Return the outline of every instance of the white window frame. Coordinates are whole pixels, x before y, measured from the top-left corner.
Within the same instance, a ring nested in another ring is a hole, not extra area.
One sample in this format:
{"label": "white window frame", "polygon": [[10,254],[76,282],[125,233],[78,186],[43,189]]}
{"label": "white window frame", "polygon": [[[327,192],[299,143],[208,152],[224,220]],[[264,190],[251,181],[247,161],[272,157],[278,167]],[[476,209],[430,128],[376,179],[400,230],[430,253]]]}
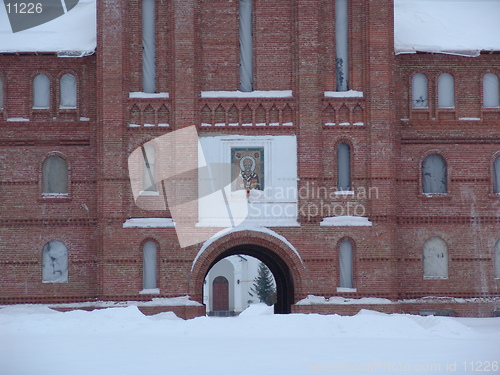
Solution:
{"label": "white window frame", "polygon": [[[424,279],[449,279],[449,255],[447,242],[439,237],[431,237],[424,243],[422,251],[423,273]],[[442,245],[442,248],[438,249],[437,247]]]}
{"label": "white window frame", "polygon": [[50,95],[51,91],[50,86],[50,79],[45,73],[41,73],[36,75],[33,79],[33,109],[49,109],[51,100]]}

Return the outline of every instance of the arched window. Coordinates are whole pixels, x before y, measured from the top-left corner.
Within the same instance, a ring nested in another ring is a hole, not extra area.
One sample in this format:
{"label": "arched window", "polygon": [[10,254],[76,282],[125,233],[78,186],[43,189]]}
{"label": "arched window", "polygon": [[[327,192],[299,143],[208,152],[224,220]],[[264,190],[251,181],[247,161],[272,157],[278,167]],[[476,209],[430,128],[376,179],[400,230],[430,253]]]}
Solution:
{"label": "arched window", "polygon": [[60,283],[68,282],[68,252],[65,244],[59,241],[50,241],[43,247],[42,262],[42,282]]}
{"label": "arched window", "polygon": [[495,194],[500,194],[500,156],[499,156],[494,160],[493,167],[493,189]]}
{"label": "arched window", "polygon": [[50,155],[44,162],[42,168],[42,193],[49,195],[53,194],[56,195],[64,194],[68,194],[68,165],[66,161],[62,158],[56,155]]}
{"label": "arched window", "polygon": [[412,108],[428,108],[428,80],[426,74],[418,73],[412,76]]}
{"label": "arched window", "polygon": [[423,250],[423,273],[424,277],[448,278],[448,248],[446,242],[442,239],[438,237],[434,237],[427,240],[424,245]]}
{"label": "arched window", "polygon": [[156,167],[155,163],[156,157],[156,151],[154,146],[150,144],[146,144],[146,145],[142,147],[143,157],[144,162],[143,167],[143,191],[157,191],[156,180]]}
{"label": "arched window", "polygon": [[351,164],[350,147],[347,143],[343,142],[338,145],[337,152],[337,161],[338,183],[338,187],[337,185],[339,191],[347,191],[351,190]]}
{"label": "arched window", "polygon": [[253,56],[252,17],[252,0],[239,0],[239,29],[240,51],[240,90],[243,92],[249,92],[253,91]]}
{"label": "arched window", "polygon": [[157,289],[157,247],[156,243],[152,241],[149,241],[144,244],[143,249],[143,289],[147,290],[150,289]]}
{"label": "arched window", "polygon": [[422,165],[422,192],[425,194],[447,194],[447,170],[446,163],[443,157],[437,154],[430,154],[423,160]]}
{"label": "arched window", "polygon": [[147,93],[156,93],[156,21],[155,0],[142,0],[142,79],[143,91]]}
{"label": "arched window", "polygon": [[500,240],[496,242],[495,249],[494,260],[495,270],[495,278],[500,278]]}
{"label": "arched window", "polygon": [[3,79],[4,78],[0,77],[0,109],[3,109],[4,107],[4,88]]}
{"label": "arched window", "polygon": [[351,240],[345,240],[340,243],[339,250],[339,286],[342,288],[353,288],[353,246]]}
{"label": "arched window", "polygon": [[499,78],[496,74],[490,73],[486,73],[483,78],[483,108],[496,108],[500,107],[500,101],[499,94],[500,96],[499,83]]}
{"label": "arched window", "polygon": [[454,93],[454,80],[453,76],[447,73],[442,73],[438,78],[438,108],[454,108],[455,104]]}
{"label": "arched window", "polygon": [[60,108],[76,108],[77,104],[77,86],[76,77],[72,74],[67,73],[63,75],[60,79]]}
{"label": "arched window", "polygon": [[33,108],[40,108],[44,109],[50,107],[50,81],[47,75],[43,74],[38,74],[33,81]]}

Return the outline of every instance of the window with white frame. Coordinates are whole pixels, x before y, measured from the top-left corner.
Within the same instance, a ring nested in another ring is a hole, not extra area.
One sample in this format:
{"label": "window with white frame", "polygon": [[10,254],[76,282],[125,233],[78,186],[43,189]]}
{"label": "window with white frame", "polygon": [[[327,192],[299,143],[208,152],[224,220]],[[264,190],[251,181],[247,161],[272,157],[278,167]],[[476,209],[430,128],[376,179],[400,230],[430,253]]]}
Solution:
{"label": "window with white frame", "polygon": [[351,152],[349,144],[342,142],[337,146],[337,164],[338,182],[337,187],[339,191],[351,191]]}
{"label": "window with white frame", "polygon": [[72,109],[76,108],[77,104],[77,82],[76,77],[72,74],[67,73],[60,77],[60,108],[67,108]]}
{"label": "window with white frame", "polygon": [[155,0],[142,0],[142,78],[143,92],[148,93],[156,93],[156,19]]}
{"label": "window with white frame", "polygon": [[157,289],[157,244],[153,241],[147,241],[143,247],[143,289],[146,290]]}
{"label": "window with white frame", "polygon": [[500,194],[500,156],[497,156],[493,164],[493,190],[495,194]]}
{"label": "window with white frame", "polygon": [[4,84],[3,79],[0,75],[0,109],[3,109],[4,107]]}
{"label": "window with white frame", "polygon": [[340,243],[339,250],[339,287],[344,288],[353,288],[353,243],[349,240],[345,240]]}
{"label": "window with white frame", "polygon": [[249,92],[253,91],[253,57],[252,14],[252,0],[239,0],[239,30],[240,52],[240,91],[245,92]]}
{"label": "window with white frame", "polygon": [[153,144],[147,144],[141,147],[143,155],[143,192],[157,192],[156,175],[156,150]]}
{"label": "window with white frame", "polygon": [[483,108],[500,108],[500,95],[499,82],[499,78],[496,74],[492,73],[488,73],[483,76]]}
{"label": "window with white frame", "polygon": [[48,76],[44,74],[39,74],[34,77],[33,83],[33,108],[42,109],[46,109],[50,107],[50,81]]}
{"label": "window with white frame", "polygon": [[349,89],[349,32],[349,20],[348,13],[349,15],[348,0],[335,0],[335,37],[336,59],[336,91],[348,91]]}
{"label": "window with white frame", "polygon": [[425,194],[447,194],[447,170],[446,163],[444,159],[441,155],[435,154],[430,154],[423,160],[422,165],[422,192]]}
{"label": "window with white frame", "polygon": [[500,240],[496,242],[495,249],[494,258],[495,274],[495,278],[500,278]]}
{"label": "window with white frame", "polygon": [[412,108],[428,108],[428,79],[426,75],[422,73],[418,73],[413,75],[412,80]]}
{"label": "window with white frame", "polygon": [[68,164],[62,157],[55,155],[51,155],[43,161],[42,170],[42,191],[43,195],[68,195]]}
{"label": "window with white frame", "polygon": [[452,75],[448,73],[442,73],[438,78],[438,108],[446,109],[447,108],[455,108],[454,83],[454,79]]}
{"label": "window with white frame", "polygon": [[423,273],[424,277],[433,278],[448,278],[448,248],[446,242],[442,239],[438,237],[433,237],[426,241],[423,247]]}
{"label": "window with white frame", "polygon": [[42,258],[42,281],[49,283],[63,283],[68,282],[68,253],[66,245],[60,241],[50,241],[43,247]]}

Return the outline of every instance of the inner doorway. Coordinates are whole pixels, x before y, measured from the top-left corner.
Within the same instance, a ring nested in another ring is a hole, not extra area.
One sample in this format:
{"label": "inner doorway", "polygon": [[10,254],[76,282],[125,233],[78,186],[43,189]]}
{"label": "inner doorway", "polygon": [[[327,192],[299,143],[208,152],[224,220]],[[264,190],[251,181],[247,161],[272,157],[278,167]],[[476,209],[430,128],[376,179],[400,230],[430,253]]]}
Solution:
{"label": "inner doorway", "polygon": [[217,276],[214,280],[212,284],[212,310],[216,312],[225,311],[229,311],[229,283],[227,279],[223,276]]}
{"label": "inner doorway", "polygon": [[[222,297],[214,296],[220,300],[216,302],[212,297],[211,303],[207,297],[207,287],[219,294],[227,284],[230,296],[234,292],[231,287],[242,281],[241,278],[233,277],[233,281],[228,275],[224,275],[228,282],[224,284],[222,279],[210,281],[206,279],[212,268],[216,266],[219,267],[218,262],[225,263],[229,268],[229,262],[226,258],[234,255],[243,258],[247,258],[252,257],[260,263],[261,262],[267,267],[272,275],[276,294],[274,306],[274,313],[282,314],[291,312],[291,306],[294,301],[294,285],[292,276],[288,265],[273,251],[265,247],[251,244],[247,245],[239,245],[231,248],[221,253],[211,264],[205,276],[204,293],[204,302],[207,306],[209,310],[215,310],[226,306],[222,306]],[[224,316],[227,316],[223,314],[213,314],[211,315]]]}

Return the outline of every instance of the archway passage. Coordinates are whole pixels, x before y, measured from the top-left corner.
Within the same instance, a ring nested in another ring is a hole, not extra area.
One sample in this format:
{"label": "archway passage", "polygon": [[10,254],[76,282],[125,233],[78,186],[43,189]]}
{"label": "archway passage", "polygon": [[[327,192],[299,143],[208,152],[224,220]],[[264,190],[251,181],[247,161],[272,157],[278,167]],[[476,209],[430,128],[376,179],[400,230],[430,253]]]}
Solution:
{"label": "archway passage", "polygon": [[277,254],[263,246],[249,244],[247,245],[240,245],[229,248],[217,256],[208,269],[207,273],[216,263],[225,258],[232,255],[247,255],[258,259],[266,265],[272,273],[274,277],[276,285],[277,300],[274,306],[274,313],[279,314],[283,314],[290,313],[294,297],[294,285],[292,275],[289,268],[283,259],[280,258]]}
{"label": "archway passage", "polygon": [[223,276],[219,276],[214,279],[213,284],[213,289],[212,293],[213,299],[213,311],[229,311],[229,283],[227,279]]}

